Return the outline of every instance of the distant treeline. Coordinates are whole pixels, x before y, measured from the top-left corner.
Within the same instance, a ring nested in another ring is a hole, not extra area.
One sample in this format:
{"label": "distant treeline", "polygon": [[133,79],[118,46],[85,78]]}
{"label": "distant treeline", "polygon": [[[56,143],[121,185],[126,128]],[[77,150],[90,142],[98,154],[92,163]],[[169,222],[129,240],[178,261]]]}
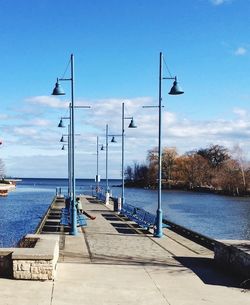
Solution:
{"label": "distant treeline", "polygon": [[[188,152],[182,155],[178,154],[176,148],[164,148],[162,151],[162,188],[208,191],[237,196],[250,195],[250,164],[245,160],[242,149],[238,146],[235,146],[232,151],[220,145],[211,145],[208,147],[193,151]],[[148,151],[147,157],[145,163],[141,164],[136,162],[131,166],[127,166],[125,173],[126,186],[150,188],[157,188],[158,184],[158,152],[156,147]]]}

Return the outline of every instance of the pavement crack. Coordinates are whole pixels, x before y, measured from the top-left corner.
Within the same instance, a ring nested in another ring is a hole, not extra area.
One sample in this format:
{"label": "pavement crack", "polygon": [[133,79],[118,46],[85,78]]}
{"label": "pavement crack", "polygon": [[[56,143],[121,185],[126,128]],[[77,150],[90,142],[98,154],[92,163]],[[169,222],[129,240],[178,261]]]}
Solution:
{"label": "pavement crack", "polygon": [[53,279],[53,282],[51,292],[51,296],[50,305],[52,305],[53,301],[54,289],[55,282]]}
{"label": "pavement crack", "polygon": [[90,261],[93,262],[93,256],[91,252],[89,243],[87,238],[86,233],[84,229],[85,228],[81,228],[83,234],[87,249]]}
{"label": "pavement crack", "polygon": [[171,304],[168,300],[164,294],[161,290],[159,286],[158,286],[156,282],[152,277],[148,271],[144,266],[143,268],[147,274],[148,276],[151,280],[155,286],[159,293],[161,295],[168,305],[172,305]]}

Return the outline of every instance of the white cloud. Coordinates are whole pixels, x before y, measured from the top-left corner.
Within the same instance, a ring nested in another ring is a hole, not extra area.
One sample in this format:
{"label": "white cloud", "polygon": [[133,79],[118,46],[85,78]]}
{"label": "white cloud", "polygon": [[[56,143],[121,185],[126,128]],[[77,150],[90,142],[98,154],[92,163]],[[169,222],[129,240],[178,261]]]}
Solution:
{"label": "white cloud", "polygon": [[8,120],[9,118],[9,116],[5,114],[0,114],[0,120]]}
{"label": "white cloud", "polygon": [[[121,99],[115,98],[86,101],[81,104],[90,105],[91,109],[86,112],[87,119],[85,123],[95,128],[101,128],[104,130],[106,124],[109,124],[111,129],[115,131],[120,131],[121,127],[122,103],[124,102],[125,106],[125,117],[134,117],[137,122],[137,117],[141,117],[143,114],[152,113],[157,113],[157,109],[144,110],[141,106],[156,105],[156,102],[152,98],[146,97],[137,97],[139,98],[127,99]],[[81,102],[76,103],[80,104]],[[126,122],[129,124],[129,121]]]}
{"label": "white cloud", "polygon": [[233,113],[234,113],[239,116],[242,117],[246,117],[247,113],[248,112],[244,109],[240,108],[235,108],[233,109]]}
{"label": "white cloud", "polygon": [[35,118],[33,119],[29,122],[30,125],[35,126],[43,127],[50,126],[52,124],[51,121],[50,121],[46,119]]}
{"label": "white cloud", "polygon": [[51,96],[34,96],[36,97],[31,97],[25,100],[28,102],[32,104],[38,105],[45,106],[53,108],[68,108],[69,106],[69,102],[64,102],[62,101],[58,98]]}
{"label": "white cloud", "polygon": [[228,2],[231,2],[233,0],[210,0],[212,4],[216,6],[221,5]]}
{"label": "white cloud", "polygon": [[[137,129],[128,129],[129,120],[125,120],[125,163],[130,164],[135,160],[141,162],[145,161],[148,150],[158,145],[158,101],[149,97],[140,97],[129,99],[121,99],[117,98],[94,100],[82,100],[76,101],[76,105],[90,105],[92,109],[76,110],[75,125],[75,132],[82,135],[75,138],[76,150],[76,166],[79,177],[93,177],[96,167],[96,136],[99,136],[99,144],[105,144],[105,125],[109,123],[109,132],[119,135],[121,134],[121,121],[122,103],[125,102],[125,117],[133,116]],[[42,156],[45,161],[36,164],[36,173],[42,173],[45,177],[47,172],[49,176],[67,175],[67,151],[61,151],[59,140],[62,132],[67,134],[67,129],[56,128],[57,118],[49,121],[48,116],[54,116],[51,108],[57,107],[60,101],[45,97],[34,97],[31,102],[35,105],[50,105],[47,110],[28,119],[23,118],[14,124],[10,124],[3,129],[1,135],[6,144],[1,151],[3,159],[7,159],[6,166],[14,176],[15,172],[14,164],[17,157],[20,163],[24,158],[26,166],[23,175],[29,175],[34,169],[34,161],[37,156]],[[162,146],[176,147],[180,154],[193,149],[207,146],[212,143],[224,145],[230,148],[237,143],[247,146],[250,138],[250,114],[244,109],[235,107],[232,111],[233,116],[229,119],[223,119],[200,121],[182,117],[163,108],[162,115]],[[119,177],[121,168],[121,139],[118,135],[117,139],[118,143],[109,146],[109,154],[110,158],[109,167],[110,173],[113,173],[113,177]],[[105,175],[105,153],[100,152],[100,170],[103,178]],[[55,112],[60,118],[67,110],[60,110]],[[58,173],[58,164],[62,165],[63,171]],[[141,106],[157,106],[154,108],[145,108]],[[248,148],[250,152],[250,143]]]}
{"label": "white cloud", "polygon": [[13,130],[16,135],[23,136],[32,136],[37,134],[38,133],[36,129],[28,127],[14,127],[14,129]]}
{"label": "white cloud", "polygon": [[246,54],[247,53],[247,49],[244,47],[238,47],[234,52],[235,55],[238,56],[242,56]]}

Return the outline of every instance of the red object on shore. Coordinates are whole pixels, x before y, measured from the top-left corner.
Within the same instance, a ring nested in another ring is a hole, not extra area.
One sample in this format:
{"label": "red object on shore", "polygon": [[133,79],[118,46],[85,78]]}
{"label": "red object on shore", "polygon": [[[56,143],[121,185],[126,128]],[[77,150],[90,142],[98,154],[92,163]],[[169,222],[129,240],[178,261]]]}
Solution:
{"label": "red object on shore", "polygon": [[8,190],[0,190],[0,196],[8,196]]}

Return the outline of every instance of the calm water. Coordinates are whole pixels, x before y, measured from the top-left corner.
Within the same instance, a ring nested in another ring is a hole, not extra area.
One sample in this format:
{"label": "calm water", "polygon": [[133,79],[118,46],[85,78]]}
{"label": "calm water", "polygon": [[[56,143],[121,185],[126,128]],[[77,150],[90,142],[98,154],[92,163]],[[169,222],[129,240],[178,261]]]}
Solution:
{"label": "calm water", "polygon": [[[180,191],[162,191],[162,207],[165,218],[211,237],[221,239],[246,239],[250,240],[250,198],[235,198],[202,193],[195,193]],[[22,236],[34,232],[38,224],[51,202],[55,193],[55,188],[61,186],[63,192],[67,192],[67,180],[61,179],[24,179],[17,186],[16,190],[9,193],[8,198],[0,197],[0,247],[7,247],[15,245]],[[157,191],[150,190],[126,188],[125,191],[126,202],[145,209],[151,212],[155,212],[157,207]],[[93,180],[77,180],[76,187],[76,193],[91,194],[95,185]],[[112,187],[113,196],[120,196],[121,192],[121,187]],[[119,180],[110,180],[110,186],[120,184]],[[105,186],[105,180],[101,183]]]}

